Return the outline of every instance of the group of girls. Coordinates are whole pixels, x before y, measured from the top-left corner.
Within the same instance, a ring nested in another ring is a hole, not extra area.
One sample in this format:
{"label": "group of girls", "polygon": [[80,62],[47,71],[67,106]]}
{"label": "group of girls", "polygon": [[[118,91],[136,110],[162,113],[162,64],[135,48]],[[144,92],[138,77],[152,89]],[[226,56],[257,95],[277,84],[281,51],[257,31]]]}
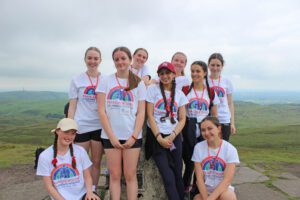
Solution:
{"label": "group of girls", "polygon": [[[54,144],[41,154],[38,166],[37,174],[43,176],[47,190],[53,199],[101,199],[94,191],[98,184],[102,154],[106,153],[106,162],[110,177],[109,184],[111,200],[121,199],[121,176],[123,172],[126,183],[127,200],[137,200],[138,186],[136,174],[139,157],[142,145],[142,129],[147,112],[147,129],[145,149],[147,158],[153,158],[162,177],[168,199],[173,200],[182,200],[186,191],[190,190],[192,175],[195,167],[196,180],[198,192],[194,199],[234,199],[235,196],[230,183],[233,176],[235,163],[239,162],[236,150],[228,141],[230,133],[235,133],[231,82],[220,76],[224,63],[222,55],[217,53],[210,56],[207,67],[206,62],[196,61],[191,64],[191,85],[184,72],[187,62],[187,56],[181,52],[176,52],[170,62],[164,62],[159,65],[157,71],[158,77],[151,79],[148,68],[145,64],[148,58],[147,49],[139,48],[132,55],[128,47],[118,47],[112,52],[112,57],[116,70],[113,74],[105,76],[100,73],[101,53],[97,47],[91,47],[86,50],[84,58],[87,68],[86,72],[72,78],[69,94],[69,103],[68,118],[62,119],[54,130],[55,136]],[[183,158],[185,165],[185,172],[182,178]],[[88,156],[89,151],[91,156],[92,163]],[[211,73],[208,77],[208,67]]]}

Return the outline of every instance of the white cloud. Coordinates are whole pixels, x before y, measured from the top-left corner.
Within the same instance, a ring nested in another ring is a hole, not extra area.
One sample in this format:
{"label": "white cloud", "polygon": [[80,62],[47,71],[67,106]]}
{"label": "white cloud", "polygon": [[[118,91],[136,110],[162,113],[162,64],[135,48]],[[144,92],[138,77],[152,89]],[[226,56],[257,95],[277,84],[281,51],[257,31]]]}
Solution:
{"label": "white cloud", "polygon": [[272,1],[244,1],[240,0],[218,1],[198,0],[178,1],[164,0],[142,1],[136,0],[126,1],[118,0],[114,1],[96,0],[37,1],[33,0],[24,1],[8,0],[1,0],[0,5],[0,90],[24,87],[29,89],[52,90],[67,90],[71,77],[85,70],[83,55],[86,48],[90,46],[96,46],[101,49],[103,57],[100,69],[103,73],[112,73],[114,69],[111,53],[114,48],[121,45],[128,46],[132,51],[139,47],[145,47],[149,52],[149,59],[148,63],[154,76],[158,64],[166,60],[170,60],[173,53],[177,51],[184,51],[188,56],[188,64],[186,69],[188,73],[190,63],[195,60],[207,61],[210,54],[214,52],[221,52],[225,59],[224,76],[231,78],[238,89],[270,89],[274,88],[283,89],[300,90],[295,82],[300,74],[300,58],[297,54],[300,50],[300,2],[295,0],[282,1],[278,0]]}

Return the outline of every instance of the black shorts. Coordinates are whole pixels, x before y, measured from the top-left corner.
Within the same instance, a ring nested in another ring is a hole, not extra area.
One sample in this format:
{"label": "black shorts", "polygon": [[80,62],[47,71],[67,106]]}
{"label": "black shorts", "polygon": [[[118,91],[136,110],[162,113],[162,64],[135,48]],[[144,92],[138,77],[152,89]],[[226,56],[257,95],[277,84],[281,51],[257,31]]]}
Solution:
{"label": "black shorts", "polygon": [[225,123],[220,125],[222,126],[221,129],[222,135],[222,139],[226,141],[229,141],[230,136],[231,132],[231,124],[229,123]]}
{"label": "black shorts", "polygon": [[[102,139],[102,141],[104,149],[110,149],[114,148],[109,139]],[[142,139],[138,139],[133,145],[131,148],[141,148],[142,146]],[[123,144],[127,141],[125,140],[119,140],[120,143]]]}
{"label": "black shorts", "polygon": [[75,141],[74,139],[75,143],[77,143],[86,142],[92,140],[97,141],[101,141],[102,139],[101,140],[101,135],[102,129],[98,129],[100,130],[97,130],[85,133],[80,134],[76,134]]}

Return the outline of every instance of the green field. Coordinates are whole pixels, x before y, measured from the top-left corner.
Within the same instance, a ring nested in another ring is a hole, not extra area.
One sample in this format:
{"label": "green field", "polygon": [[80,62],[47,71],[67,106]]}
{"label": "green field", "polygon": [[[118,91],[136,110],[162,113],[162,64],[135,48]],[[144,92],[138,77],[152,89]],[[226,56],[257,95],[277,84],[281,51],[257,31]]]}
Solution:
{"label": "green field", "polygon": [[[271,105],[264,105],[242,102],[235,102],[236,112],[236,118],[237,134],[231,137],[231,142],[237,147],[241,161],[250,165],[272,166],[276,169],[283,165],[296,163],[300,164],[300,123],[299,119],[300,113],[300,104],[295,104],[283,105],[279,104]],[[0,167],[8,167],[15,164],[24,164],[33,163],[35,149],[41,146],[45,147],[51,144],[53,140],[53,136],[50,132],[56,125],[57,121],[63,116],[63,109],[67,99],[66,95],[58,95],[54,93],[49,96],[46,96],[50,94],[43,94],[41,99],[36,93],[34,100],[20,96],[4,97],[0,97]]]}

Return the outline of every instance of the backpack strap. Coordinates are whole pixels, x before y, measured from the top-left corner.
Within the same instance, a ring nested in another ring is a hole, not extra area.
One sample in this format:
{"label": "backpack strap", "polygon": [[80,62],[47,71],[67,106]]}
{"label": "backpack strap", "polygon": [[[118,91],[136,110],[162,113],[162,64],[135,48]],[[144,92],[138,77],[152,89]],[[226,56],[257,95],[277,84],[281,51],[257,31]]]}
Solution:
{"label": "backpack strap", "polygon": [[190,85],[189,87],[189,85],[182,87],[182,90],[185,95],[187,95],[189,90]]}

